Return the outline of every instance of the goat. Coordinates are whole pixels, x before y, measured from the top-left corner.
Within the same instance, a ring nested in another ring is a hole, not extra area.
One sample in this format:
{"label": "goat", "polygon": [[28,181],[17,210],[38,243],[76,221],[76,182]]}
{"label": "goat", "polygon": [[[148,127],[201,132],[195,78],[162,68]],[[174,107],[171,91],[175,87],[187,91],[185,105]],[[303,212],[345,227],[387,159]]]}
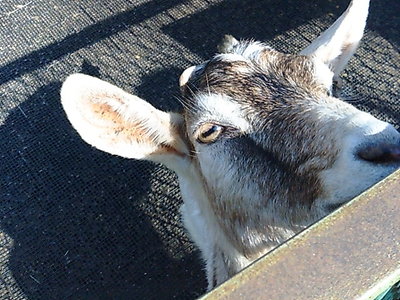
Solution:
{"label": "goat", "polygon": [[161,163],[177,173],[183,200],[181,211],[183,223],[191,238],[200,250],[205,264],[209,290],[232,276],[261,256],[303,229],[368,188],[398,168],[400,159],[400,135],[393,126],[357,109],[332,95],[332,82],[340,80],[339,75],[356,49],[362,37],[368,13],[369,0],[353,0],[339,19],[299,54],[283,54],[260,42],[239,41],[229,35],[220,46],[221,52],[202,64],[186,69],[179,78],[184,107],[182,113],[166,112],[157,109],[145,101],[101,80],[82,74],[71,75],[64,83],[61,92],[62,104],[71,123],[86,142],[103,151],[128,158],[148,160]]}

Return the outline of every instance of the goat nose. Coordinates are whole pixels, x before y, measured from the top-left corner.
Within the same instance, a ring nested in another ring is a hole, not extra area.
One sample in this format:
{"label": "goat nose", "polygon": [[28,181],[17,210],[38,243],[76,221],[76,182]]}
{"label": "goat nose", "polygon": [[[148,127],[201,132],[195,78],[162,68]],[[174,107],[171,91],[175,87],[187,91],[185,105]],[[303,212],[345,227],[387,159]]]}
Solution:
{"label": "goat nose", "polygon": [[378,144],[366,147],[358,151],[358,156],[362,159],[370,162],[377,163],[381,163],[400,162],[400,144]]}

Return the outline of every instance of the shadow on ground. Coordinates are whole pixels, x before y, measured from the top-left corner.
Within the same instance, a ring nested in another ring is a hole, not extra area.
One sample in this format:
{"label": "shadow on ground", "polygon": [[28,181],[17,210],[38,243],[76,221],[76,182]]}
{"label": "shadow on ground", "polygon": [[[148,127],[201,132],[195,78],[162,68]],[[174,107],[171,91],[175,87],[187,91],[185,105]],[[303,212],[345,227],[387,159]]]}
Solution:
{"label": "shadow on ground", "polygon": [[[14,241],[9,267],[20,288],[31,299],[127,299],[133,295],[141,299],[149,299],[148,295],[153,295],[156,287],[158,299],[170,299],[177,296],[181,298],[193,298],[203,291],[205,284],[197,253],[184,253],[180,259],[171,258],[146,214],[140,208],[148,199],[150,171],[155,167],[144,162],[132,161],[110,156],[86,145],[70,126],[63,112],[57,95],[60,88],[60,83],[53,83],[40,89],[19,107],[13,110],[0,130],[1,173],[2,177],[0,226]],[[172,211],[166,213],[177,216],[178,202]],[[197,286],[190,289],[194,281]]]}

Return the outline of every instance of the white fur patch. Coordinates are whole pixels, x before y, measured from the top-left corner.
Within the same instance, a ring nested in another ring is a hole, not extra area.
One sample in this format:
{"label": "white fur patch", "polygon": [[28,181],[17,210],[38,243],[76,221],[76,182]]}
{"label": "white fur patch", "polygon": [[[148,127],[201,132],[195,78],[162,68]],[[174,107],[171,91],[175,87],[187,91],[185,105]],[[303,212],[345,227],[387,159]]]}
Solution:
{"label": "white fur patch", "polygon": [[242,55],[247,58],[252,60],[256,60],[259,56],[262,51],[269,47],[259,42],[253,42],[247,46],[243,51],[242,49]]}
{"label": "white fur patch", "polygon": [[261,53],[263,51],[267,49],[273,49],[268,46],[260,42],[254,41],[255,42],[247,43],[239,43],[235,48],[235,53],[236,53],[242,56],[247,59],[252,60],[257,60]]}
{"label": "white fur patch", "polygon": [[[234,101],[231,100],[227,95],[211,94],[201,94],[196,96],[197,104],[201,111],[202,112],[199,119],[197,123],[199,124],[205,122],[215,121],[222,124],[226,125],[230,125],[244,132],[248,130],[250,126],[249,122],[246,120],[244,111],[242,110],[240,105]],[[193,130],[196,128],[192,128]]]}
{"label": "white fur patch", "polygon": [[316,58],[313,59],[314,67],[314,76],[318,82],[324,86],[331,92],[334,73],[330,70],[328,66],[321,61]]}
{"label": "white fur patch", "polygon": [[214,279],[219,284],[228,279],[225,262],[220,256],[221,252],[230,259],[241,263],[239,270],[251,263],[241,255],[237,251],[228,240],[224,232],[219,225],[210,204],[203,186],[201,177],[198,169],[192,165],[185,168],[177,172],[182,196],[184,203],[181,208],[182,219],[185,226],[189,233],[191,238],[199,248],[203,259],[206,265],[206,271],[208,282],[208,290],[214,287]]}
{"label": "white fur patch", "polygon": [[330,169],[323,171],[320,175],[326,194],[323,199],[318,199],[317,204],[322,206],[335,204],[345,202],[350,200],[397,169],[399,166],[395,164],[374,164],[359,158],[356,153],[359,147],[367,146],[372,143],[398,143],[400,140],[400,135],[393,126],[385,122],[381,121],[366,113],[358,110],[351,106],[342,102],[335,112],[333,107],[326,106],[321,111],[328,117],[339,119],[336,123],[338,128],[332,128],[332,134],[337,135],[338,139],[342,143],[339,145],[340,152],[338,158],[334,164]]}
{"label": "white fur patch", "polygon": [[248,61],[246,58],[239,54],[233,53],[226,53],[222,54],[219,54],[214,57],[217,59],[222,59],[220,60],[230,62],[239,61]]}

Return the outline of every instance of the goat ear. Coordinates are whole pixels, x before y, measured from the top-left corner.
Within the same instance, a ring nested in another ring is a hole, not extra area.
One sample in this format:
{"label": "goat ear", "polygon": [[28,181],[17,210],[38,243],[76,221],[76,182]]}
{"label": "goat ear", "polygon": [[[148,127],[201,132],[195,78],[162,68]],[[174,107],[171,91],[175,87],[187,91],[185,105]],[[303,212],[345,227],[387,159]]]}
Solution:
{"label": "goat ear", "polygon": [[187,84],[189,80],[192,76],[193,74],[196,70],[196,66],[192,66],[184,70],[182,74],[180,75],[179,82],[180,87],[182,88]]}
{"label": "goat ear", "polygon": [[303,55],[313,56],[322,61],[331,69],[334,74],[334,78],[338,78],[339,73],[344,69],[348,61],[354,53],[363,35],[364,30],[368,13],[369,4],[369,0],[352,0],[346,11],[337,19],[335,23],[324,32],[306,48],[299,53]]}
{"label": "goat ear", "polygon": [[86,142],[95,147],[106,152],[127,158],[146,159],[166,164],[170,168],[174,169],[173,165],[177,158],[182,158],[188,154],[188,149],[181,134],[183,125],[183,117],[179,114],[163,112],[155,108],[145,101],[99,79],[81,74],[74,74],[67,78],[62,87],[61,94],[61,101],[68,118],[72,125]]}
{"label": "goat ear", "polygon": [[217,47],[218,51],[221,53],[233,53],[234,51],[234,47],[239,44],[239,41],[231,35],[225,35],[221,42],[220,43]]}
{"label": "goat ear", "polygon": [[187,87],[188,86],[188,82],[193,78],[196,77],[196,73],[203,69],[205,66],[205,65],[207,62],[204,63],[196,66],[192,66],[184,70],[179,79],[179,83],[182,95],[186,95],[189,91]]}

